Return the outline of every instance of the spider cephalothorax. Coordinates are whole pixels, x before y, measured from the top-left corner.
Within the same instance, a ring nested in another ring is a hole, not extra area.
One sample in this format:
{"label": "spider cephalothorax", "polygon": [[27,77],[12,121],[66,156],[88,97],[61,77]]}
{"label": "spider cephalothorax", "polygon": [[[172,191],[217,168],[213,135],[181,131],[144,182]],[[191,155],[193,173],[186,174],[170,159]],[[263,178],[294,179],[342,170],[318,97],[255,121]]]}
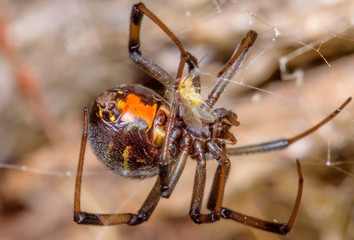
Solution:
{"label": "spider cephalothorax", "polygon": [[[133,5],[130,21],[129,53],[131,59],[151,76],[166,86],[174,86],[166,92],[164,98],[151,90],[138,85],[125,85],[105,91],[97,97],[90,110],[84,109],[84,123],[75,189],[74,212],[74,220],[80,224],[107,225],[122,224],[135,225],[147,221],[161,198],[169,197],[177,183],[189,156],[196,161],[196,170],[192,198],[189,214],[194,223],[208,223],[217,221],[221,218],[233,220],[259,229],[281,234],[285,234],[291,230],[300,204],[303,184],[303,178],[300,165],[297,160],[297,168],[299,176],[298,185],[298,192],[293,210],[287,224],[262,220],[223,207],[223,198],[226,181],[230,171],[230,161],[228,155],[238,155],[272,151],[282,149],[312,133],[337,115],[351,100],[350,97],[329,116],[310,129],[291,138],[277,140],[258,144],[225,149],[225,144],[236,144],[236,139],[229,130],[233,126],[239,126],[236,114],[223,108],[213,109],[214,105],[231,81],[257,37],[257,33],[251,30],[241,42],[225,66],[218,74],[218,80],[205,101],[201,99],[198,61],[192,54],[186,51],[176,36],[142,3]],[[120,175],[136,178],[150,177],[157,174],[156,182],[139,211],[135,213],[118,213],[108,214],[90,213],[81,211],[80,195],[85,148],[88,136],[95,153],[100,161]],[[172,77],[152,60],[140,52],[140,28],[143,15],[147,16],[159,26],[172,40],[180,50],[181,56],[176,78]],[[206,177],[206,160],[215,159],[218,163],[207,204],[208,213],[201,213]],[[186,64],[189,75],[182,78],[182,74]]]}

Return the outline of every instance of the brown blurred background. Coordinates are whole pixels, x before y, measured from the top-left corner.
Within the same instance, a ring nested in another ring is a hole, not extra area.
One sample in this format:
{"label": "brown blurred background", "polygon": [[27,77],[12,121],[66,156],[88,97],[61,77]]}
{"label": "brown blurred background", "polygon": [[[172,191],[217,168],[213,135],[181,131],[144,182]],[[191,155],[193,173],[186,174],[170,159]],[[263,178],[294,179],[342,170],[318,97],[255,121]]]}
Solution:
{"label": "brown blurred background", "polygon": [[[0,239],[194,239],[318,239],[325,240],[354,239],[354,149],[354,115],[352,103],[336,118],[315,133],[283,151],[251,156],[232,158],[232,170],[226,190],[225,205],[240,212],[267,220],[285,222],[290,215],[297,192],[297,177],[295,159],[299,159],[303,167],[305,182],[302,203],[292,232],[284,237],[254,229],[234,222],[223,220],[213,224],[195,225],[188,216],[195,166],[194,161],[189,161],[180,181],[170,199],[162,199],[148,222],[135,227],[125,226],[98,227],[77,225],[72,219],[74,183],[82,128],[82,108],[89,105],[100,92],[123,83],[132,83],[149,85],[162,89],[130,61],[127,50],[130,9],[134,1],[122,0],[95,1],[91,0],[16,1],[0,0],[0,212]],[[249,29],[257,30],[259,36],[237,76],[217,105],[233,110],[238,114],[241,126],[233,130],[240,146],[295,135],[317,123],[333,111],[349,96],[354,96],[354,4],[351,0],[333,1],[229,1],[225,0],[165,1],[150,0],[144,2],[181,40],[186,48],[201,60],[202,80],[202,92],[208,93],[216,80],[216,75]],[[82,198],[83,209],[92,212],[134,212],[138,210],[155,179],[137,181],[116,176],[98,162],[88,146],[85,165]],[[176,72],[179,56],[178,50],[164,34],[148,19],[144,17],[142,31],[142,50],[172,74]],[[284,56],[288,56],[286,67],[287,74],[281,72],[279,62]],[[210,160],[208,170],[209,184],[217,163]]]}

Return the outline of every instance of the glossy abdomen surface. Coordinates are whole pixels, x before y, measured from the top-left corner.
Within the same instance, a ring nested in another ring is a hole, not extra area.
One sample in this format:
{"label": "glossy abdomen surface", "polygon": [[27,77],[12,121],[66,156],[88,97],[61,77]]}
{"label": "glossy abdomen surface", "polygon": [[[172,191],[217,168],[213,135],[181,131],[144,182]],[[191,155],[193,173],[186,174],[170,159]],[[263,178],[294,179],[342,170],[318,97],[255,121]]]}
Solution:
{"label": "glossy abdomen surface", "polygon": [[157,163],[159,158],[162,140],[164,137],[164,128],[169,112],[167,103],[161,97],[151,90],[139,85],[133,85],[131,86],[124,86],[107,90],[97,97],[90,110],[89,121],[89,140],[96,155],[100,161],[120,175],[136,178],[150,177],[158,173]]}

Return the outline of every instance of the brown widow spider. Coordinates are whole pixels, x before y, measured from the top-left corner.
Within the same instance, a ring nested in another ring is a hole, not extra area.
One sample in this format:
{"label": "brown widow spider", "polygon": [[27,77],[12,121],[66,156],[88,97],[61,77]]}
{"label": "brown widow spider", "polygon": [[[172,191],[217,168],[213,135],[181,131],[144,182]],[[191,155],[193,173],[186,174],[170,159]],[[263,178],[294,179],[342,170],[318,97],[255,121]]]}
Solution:
{"label": "brown widow spider", "polygon": [[[303,186],[303,177],[300,164],[297,160],[298,179],[298,191],[293,210],[287,223],[270,222],[239,213],[222,206],[224,191],[231,164],[228,155],[252,154],[282,149],[312,133],[336,116],[351,100],[350,97],[330,115],[313,127],[294,137],[259,144],[226,149],[225,144],[236,144],[236,139],[229,130],[233,126],[239,126],[236,114],[223,108],[212,109],[214,105],[233,77],[256,39],[257,33],[251,30],[237,47],[231,58],[218,74],[218,80],[205,102],[201,100],[198,61],[193,55],[186,51],[176,36],[142,3],[133,5],[130,20],[129,50],[131,59],[151,76],[166,86],[173,84],[173,92],[166,91],[164,98],[151,90],[138,85],[125,85],[104,91],[93,103],[89,113],[85,106],[84,111],[84,122],[75,189],[74,210],[74,221],[80,224],[105,225],[125,224],[136,225],[148,220],[161,198],[169,198],[184,168],[188,156],[196,160],[196,170],[189,216],[197,224],[215,222],[221,218],[230,219],[263,230],[285,235],[291,230],[299,208]],[[157,180],[138,213],[119,213],[109,214],[89,213],[81,211],[80,198],[83,166],[87,137],[90,141],[92,148],[100,161],[120,175],[135,178],[151,177],[157,174]],[[147,16],[163,30],[179,48],[181,55],[176,78],[172,77],[149,58],[141,54],[139,35],[143,15]],[[207,205],[210,213],[201,213],[206,177],[206,161],[210,159],[216,159],[218,163]],[[188,67],[188,76],[181,77],[186,63]]]}

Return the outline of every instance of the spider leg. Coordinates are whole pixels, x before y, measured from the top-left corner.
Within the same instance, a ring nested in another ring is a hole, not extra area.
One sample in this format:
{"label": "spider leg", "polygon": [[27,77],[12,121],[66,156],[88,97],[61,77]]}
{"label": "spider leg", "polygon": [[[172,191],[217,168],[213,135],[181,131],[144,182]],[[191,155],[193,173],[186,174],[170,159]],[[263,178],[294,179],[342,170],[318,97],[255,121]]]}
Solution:
{"label": "spider leg", "polygon": [[[179,39],[169,30],[167,26],[142,3],[133,5],[131,15],[130,28],[129,51],[134,62],[135,62],[144,69],[152,76],[157,78],[161,83],[168,86],[170,83],[174,83],[174,93],[167,91],[166,94],[166,98],[171,101],[171,111],[166,126],[166,131],[165,138],[159,163],[159,173],[161,184],[161,194],[169,189],[169,171],[170,165],[167,157],[168,153],[169,140],[175,117],[177,116],[179,103],[179,94],[177,90],[179,85],[179,81],[182,75],[185,63],[187,63],[190,71],[197,68],[197,61],[191,54],[185,51]],[[140,49],[140,31],[142,19],[144,14],[160,27],[178,47],[181,53],[181,59],[178,68],[176,80],[172,79],[166,72],[151,60],[146,57],[141,56]],[[169,195],[168,193],[163,195]]]}
{"label": "spider leg", "polygon": [[209,223],[217,221],[220,219],[225,186],[227,177],[230,169],[230,162],[227,158],[225,144],[223,141],[222,146],[223,150],[221,159],[219,159],[219,165],[216,171],[208,203],[208,208],[212,211],[207,214],[200,214],[204,192],[206,175],[206,162],[201,148],[201,144],[196,142],[195,146],[197,150],[197,163],[195,179],[190,212],[190,216],[193,221],[198,224],[205,223]]}
{"label": "spider leg", "polygon": [[88,111],[85,106],[84,110],[84,124],[81,143],[80,153],[77,171],[77,175],[76,179],[74,199],[74,221],[80,224],[103,225],[119,224],[124,223],[128,223],[132,219],[133,215],[129,213],[115,214],[98,214],[83,212],[81,210],[81,192],[82,174],[84,161],[84,157],[87,140],[88,134]]}
{"label": "spider leg", "polygon": [[[132,213],[115,213],[111,214],[91,213],[81,211],[81,189],[84,158],[88,134],[88,111],[86,107],[84,109],[84,120],[82,137],[79,160],[78,164],[74,198],[74,220],[79,224],[102,225],[114,225],[121,224],[136,225],[148,220],[158,203],[161,197],[160,184],[160,177],[158,177],[152,189],[139,210],[136,214]],[[181,146],[182,150],[178,158],[171,175],[168,179],[171,179],[168,184],[169,188],[168,195],[163,197],[167,197],[171,194],[183,170],[189,154],[189,150],[191,139],[188,134],[182,141],[182,145]]]}
{"label": "spider leg", "polygon": [[[196,58],[190,53],[186,52],[186,56],[181,55],[180,63],[178,68],[177,79],[175,84],[173,101],[172,101],[170,114],[167,121],[165,137],[160,158],[158,163],[159,167],[159,172],[161,187],[161,195],[166,198],[169,197],[183,170],[185,162],[180,168],[176,166],[174,171],[171,179],[169,179],[170,173],[170,165],[168,157],[168,149],[170,145],[171,138],[170,138],[173,126],[174,120],[178,114],[179,108],[180,99],[180,95],[178,89],[179,84],[184,66],[187,61],[189,67],[189,71],[191,71],[198,67]],[[196,84],[200,84],[199,76],[197,76]],[[190,138],[189,143],[185,145],[190,146]],[[183,154],[180,158],[184,158]],[[185,157],[186,158],[188,157],[187,153]]]}
{"label": "spider leg", "polygon": [[[185,63],[187,63],[190,71],[198,67],[197,63],[197,59],[189,53],[185,51],[179,39],[169,30],[167,26],[142,3],[137,4],[133,5],[130,19],[130,27],[129,50],[131,59],[138,65],[146,71],[153,77],[159,81],[166,86],[170,86],[176,81],[168,73],[156,64],[149,58],[145,56],[141,55],[140,48],[140,31],[142,19],[144,14],[147,16],[163,30],[177,46],[181,53],[181,60],[177,75],[177,79],[181,77],[183,68]],[[198,76],[196,85],[200,85],[200,81]]]}
{"label": "spider leg", "polygon": [[161,197],[160,190],[160,181],[159,177],[158,177],[152,189],[137,214],[133,214],[133,216],[127,224],[131,225],[135,225],[139,224],[148,220],[159,201]]}
{"label": "spider leg", "polygon": [[138,49],[140,45],[139,38],[139,37],[141,22],[144,13],[147,16],[163,30],[171,39],[177,46],[184,57],[186,57],[186,52],[183,47],[180,41],[168,28],[165,24],[142,3],[140,1],[140,3],[133,5],[131,16],[131,21],[130,30],[132,34],[129,43],[129,49]]}
{"label": "spider leg", "polygon": [[[140,67],[144,70],[151,76],[157,80],[165,86],[172,86],[173,83],[174,85],[175,79],[158,65],[150,58],[141,54],[140,49],[140,30],[142,18],[144,13],[141,9],[145,9],[149,12],[141,2],[140,4],[134,5],[132,9],[130,20],[130,26],[129,47],[130,58]],[[167,96],[165,97],[169,100],[173,99],[170,92],[166,92]],[[153,19],[157,19],[155,16]]]}
{"label": "spider leg", "polygon": [[214,178],[211,189],[207,205],[207,207],[209,210],[217,212],[217,215],[219,215],[221,210],[222,199],[224,194],[224,190],[229,173],[230,172],[231,162],[228,158],[226,154],[226,150],[225,143],[223,140],[222,145],[222,156],[218,161],[218,166],[214,176]]}
{"label": "spider leg", "polygon": [[[172,191],[168,189],[172,186],[169,185],[170,181],[169,177],[170,175],[170,167],[171,163],[169,162],[168,155],[168,151],[170,144],[172,131],[174,120],[178,114],[179,108],[180,99],[180,95],[178,89],[179,83],[181,79],[182,72],[185,64],[187,62],[191,69],[195,68],[190,66],[196,60],[193,55],[187,52],[184,58],[182,53],[181,57],[180,64],[179,64],[176,83],[175,84],[174,91],[173,100],[171,105],[170,114],[167,121],[165,137],[160,158],[158,163],[159,167],[159,172],[161,187],[161,196],[168,198]],[[178,175],[177,179],[171,182],[175,182],[173,186],[176,184],[183,169],[184,168],[180,168],[182,169],[176,172],[181,172],[177,174]],[[173,172],[172,176],[176,175],[174,173]]]}
{"label": "spider leg", "polygon": [[[162,84],[165,86],[170,86],[175,83],[175,79],[151,59],[137,52],[131,52],[130,54],[130,58],[140,67],[152,77],[157,80]],[[171,94],[169,91],[165,91],[165,96],[168,102],[172,101],[171,100]]]}
{"label": "spider leg", "polygon": [[164,140],[163,146],[161,150],[162,151],[158,162],[159,169],[159,173],[161,189],[161,194],[169,190],[169,181],[170,167],[171,163],[169,161],[168,157],[168,153],[170,141],[171,131],[172,133],[173,122],[178,112],[179,95],[177,91],[175,91],[173,100],[170,111],[170,114],[167,120],[165,137]]}
{"label": "spider leg", "polygon": [[201,209],[204,192],[206,177],[206,161],[203,152],[202,145],[199,141],[195,141],[194,145],[197,156],[196,160],[197,162],[195,177],[192,198],[191,203],[190,212],[189,214],[192,220],[196,223],[202,223],[206,221],[206,217],[205,215],[200,213]]}
{"label": "spider leg", "polygon": [[178,159],[174,166],[173,170],[172,170],[169,178],[168,189],[165,191],[161,193],[162,197],[167,198],[170,196],[178,181],[184,169],[186,162],[188,158],[190,149],[191,139],[190,135],[185,135],[180,145],[181,150],[179,154]]}
{"label": "spider leg", "polygon": [[352,99],[350,96],[343,104],[328,116],[320,122],[313,127],[291,138],[285,139],[281,139],[273,141],[263,143],[259,144],[244,146],[232,148],[227,149],[227,153],[230,155],[237,155],[250,154],[266,152],[278,150],[283,149],[287,147],[297,141],[309,135],[314,132],[319,128],[324,125],[340,113],[344,108]]}
{"label": "spider leg", "polygon": [[299,207],[302,195],[303,187],[303,176],[301,168],[299,161],[297,161],[297,167],[299,176],[298,187],[298,191],[293,210],[291,215],[287,223],[283,223],[271,222],[263,220],[239,213],[226,208],[222,208],[221,213],[221,217],[227,219],[231,219],[233,220],[255,228],[276,233],[285,235],[291,230],[295,220]]}
{"label": "spider leg", "polygon": [[257,33],[251,29],[245,37],[237,47],[234,53],[223,69],[217,75],[219,78],[208,97],[204,102],[204,103],[201,107],[205,110],[210,111],[220,96],[225,90],[241,65],[247,53],[249,48],[253,45],[257,37]]}
{"label": "spider leg", "polygon": [[[195,57],[193,57],[190,53],[186,52],[182,45],[180,41],[168,28],[165,24],[142,3],[140,3],[133,5],[131,14],[130,27],[129,52],[135,57],[141,54],[139,49],[140,47],[140,31],[142,19],[144,14],[147,16],[163,30],[176,45],[179,49],[181,53],[181,58],[189,65],[189,69],[193,69],[197,65],[197,61]],[[146,67],[153,72],[157,70],[157,72],[163,71],[164,73],[166,72],[155,64],[151,68],[148,63],[147,65],[144,64],[143,68]],[[182,70],[185,62],[181,61]],[[177,79],[182,75],[177,74]],[[141,62],[138,59],[137,62]],[[159,69],[153,69],[158,67]]]}
{"label": "spider leg", "polygon": [[[178,38],[171,32],[163,22],[159,19],[148,9],[147,9],[143,3],[140,3],[133,5],[131,13],[130,24],[130,28],[129,51],[131,54],[133,60],[140,66],[147,71],[154,77],[162,72],[166,72],[155,64],[154,64],[152,60],[146,62],[146,64],[143,64],[144,62],[139,49],[140,47],[140,31],[142,19],[145,14],[163,30],[175,43],[179,48],[181,52],[181,60],[180,62],[177,76],[180,76],[184,67],[186,53]],[[178,109],[178,94],[175,92],[173,95],[167,91],[167,96],[168,100],[173,100],[171,106],[171,111],[166,126],[166,133],[161,156],[158,164],[160,169],[159,173],[161,188],[161,192],[167,191],[168,187],[169,167],[168,156],[169,136],[170,138],[173,123],[173,119],[176,117]],[[166,86],[170,83],[177,82],[173,79],[167,77],[167,84],[165,81],[163,78],[156,78]],[[175,83],[175,90],[178,85]],[[145,56],[145,60],[147,59]]]}
{"label": "spider leg", "polygon": [[84,124],[81,143],[80,153],[77,172],[76,182],[75,186],[74,203],[74,220],[79,224],[102,225],[108,225],[125,224],[134,225],[147,221],[149,217],[155,208],[158,202],[161,197],[160,192],[160,180],[161,179],[157,178],[156,182],[137,214],[129,213],[102,214],[100,213],[90,213],[81,211],[81,188],[83,167],[84,161],[84,157],[88,134],[88,111],[86,107],[84,109]]}

